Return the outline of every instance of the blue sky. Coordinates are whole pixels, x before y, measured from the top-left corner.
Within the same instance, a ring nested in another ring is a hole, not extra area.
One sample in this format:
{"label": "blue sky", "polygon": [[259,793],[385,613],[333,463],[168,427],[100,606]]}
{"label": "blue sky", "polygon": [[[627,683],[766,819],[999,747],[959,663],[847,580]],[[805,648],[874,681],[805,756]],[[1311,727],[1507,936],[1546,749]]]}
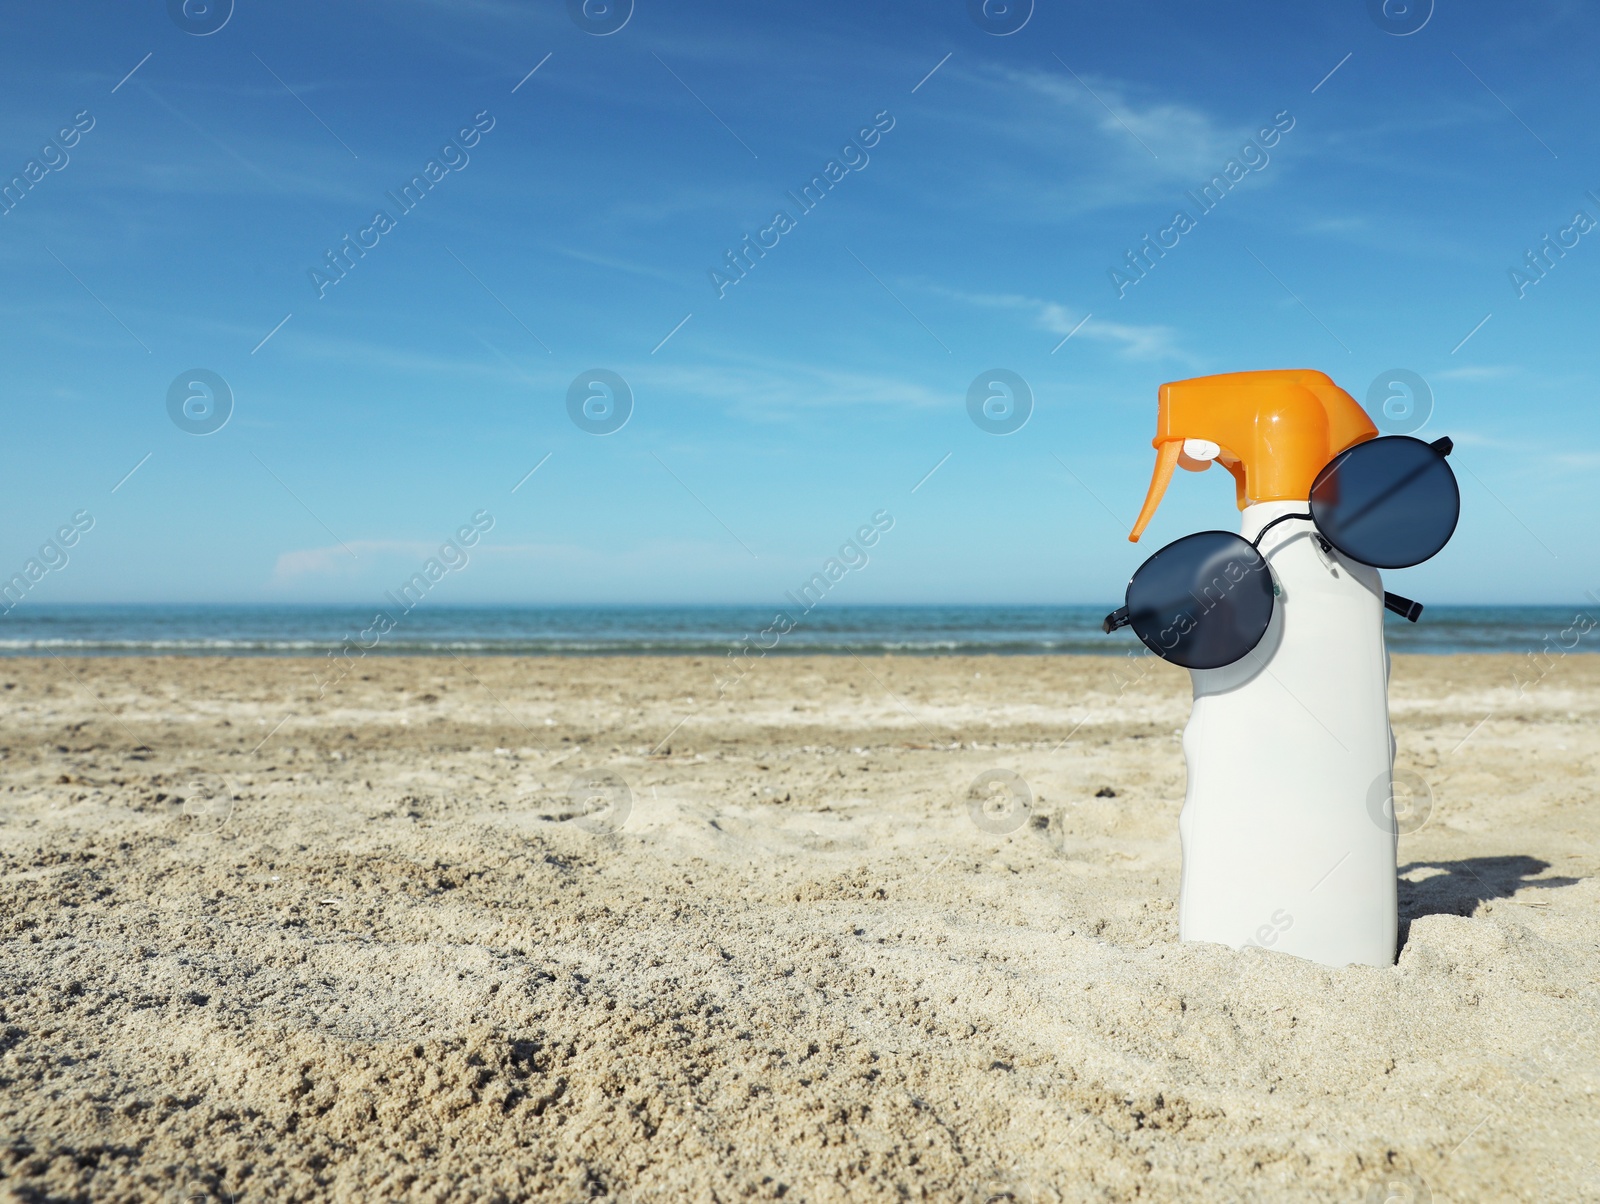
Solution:
{"label": "blue sky", "polygon": [[[30,597],[45,601],[367,601],[400,583],[479,510],[495,525],[438,593],[442,602],[779,601],[880,509],[895,520],[840,601],[1110,602],[1147,552],[1192,529],[1238,525],[1226,476],[1181,474],[1141,546],[1125,541],[1149,478],[1157,386],[1188,375],[1271,367],[1318,367],[1363,400],[1373,379],[1398,366],[1422,375],[1434,397],[1424,436],[1453,435],[1465,506],[1456,540],[1435,562],[1389,577],[1393,588],[1431,602],[1575,602],[1600,583],[1595,306],[1600,228],[1584,235],[1519,296],[1509,271],[1581,211],[1600,221],[1592,77],[1599,18],[1581,3],[1447,2],[1409,37],[1387,30],[1366,4],[1042,5],[1016,33],[988,33],[961,0],[906,5],[787,1],[742,5],[639,1],[622,30],[597,37],[554,0],[387,0],[381,7],[239,0],[223,28],[197,37],[156,0],[11,8],[0,43],[0,173],[54,160],[0,219],[6,281],[0,567],[8,577],[79,510],[95,524]],[[1141,281],[1117,294],[1115,268],[1273,119],[1293,126]],[[968,417],[968,386],[996,367],[1027,381],[1035,408],[1020,431],[993,435]],[[235,397],[226,426],[197,436],[168,416],[168,386],[197,367],[219,374]],[[620,431],[596,436],[568,417],[568,387],[597,367],[626,380],[634,409]],[[711,274],[783,209],[793,226],[731,286]],[[810,212],[786,196],[842,157],[857,163]],[[343,236],[378,240],[331,285],[312,280]],[[432,189],[407,213],[386,194],[445,158]],[[61,129],[93,120],[64,154],[44,147]],[[843,150],[877,120],[875,145]]]}

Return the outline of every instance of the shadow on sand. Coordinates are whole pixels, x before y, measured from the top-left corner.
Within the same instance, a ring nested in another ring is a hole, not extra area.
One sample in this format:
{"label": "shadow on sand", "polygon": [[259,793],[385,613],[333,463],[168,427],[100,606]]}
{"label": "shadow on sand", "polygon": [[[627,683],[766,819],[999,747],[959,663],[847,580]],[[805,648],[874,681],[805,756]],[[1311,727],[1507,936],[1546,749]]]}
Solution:
{"label": "shadow on sand", "polygon": [[[1417,861],[1399,867],[1399,946],[1404,949],[1412,921],[1427,915],[1440,914],[1470,916],[1483,902],[1512,896],[1524,889],[1545,889],[1575,884],[1582,879],[1569,877],[1537,878],[1550,867],[1548,862],[1528,855],[1504,855],[1435,862]],[[1405,876],[1417,870],[1443,870],[1417,882],[1407,881]]]}

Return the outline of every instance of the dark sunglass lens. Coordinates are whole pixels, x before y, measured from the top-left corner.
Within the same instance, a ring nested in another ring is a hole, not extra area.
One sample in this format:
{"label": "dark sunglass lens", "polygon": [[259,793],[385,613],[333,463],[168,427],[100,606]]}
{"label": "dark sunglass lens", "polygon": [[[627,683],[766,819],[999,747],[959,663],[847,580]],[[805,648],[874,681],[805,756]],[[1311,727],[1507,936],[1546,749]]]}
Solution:
{"label": "dark sunglass lens", "polygon": [[1137,570],[1127,589],[1128,623],[1143,643],[1166,660],[1191,669],[1212,669],[1235,662],[1252,650],[1260,641],[1271,619],[1274,601],[1272,576],[1262,555],[1239,535],[1220,531],[1206,531],[1187,536],[1159,550]]}
{"label": "dark sunglass lens", "polygon": [[1388,436],[1361,443],[1338,455],[1323,469],[1312,486],[1310,504],[1317,527],[1341,552],[1362,563],[1384,569],[1398,569],[1421,563],[1439,552],[1451,538],[1459,517],[1461,493],[1453,473],[1440,451],[1410,436]]}

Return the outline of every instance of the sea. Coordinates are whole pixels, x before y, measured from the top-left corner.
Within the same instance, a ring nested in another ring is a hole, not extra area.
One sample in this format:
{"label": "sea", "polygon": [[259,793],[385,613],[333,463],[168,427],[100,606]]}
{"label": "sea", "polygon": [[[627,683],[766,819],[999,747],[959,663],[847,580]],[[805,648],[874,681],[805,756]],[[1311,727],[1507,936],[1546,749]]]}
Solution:
{"label": "sea", "polygon": [[[24,601],[0,618],[0,656],[320,656],[357,643],[370,655],[694,655],[721,656],[750,644],[772,655],[927,655],[980,654],[1121,655],[1139,646],[1127,629],[1106,636],[1099,625],[1112,606],[928,605],[820,606],[781,637],[771,630],[776,610],[766,606],[533,606],[419,607],[399,618],[392,630],[377,635],[372,606],[204,605],[32,605]],[[1594,651],[1600,639],[1575,637],[1571,630],[1579,606],[1428,606],[1417,624],[1386,615],[1387,645],[1396,653],[1531,652],[1576,644],[1566,651]]]}

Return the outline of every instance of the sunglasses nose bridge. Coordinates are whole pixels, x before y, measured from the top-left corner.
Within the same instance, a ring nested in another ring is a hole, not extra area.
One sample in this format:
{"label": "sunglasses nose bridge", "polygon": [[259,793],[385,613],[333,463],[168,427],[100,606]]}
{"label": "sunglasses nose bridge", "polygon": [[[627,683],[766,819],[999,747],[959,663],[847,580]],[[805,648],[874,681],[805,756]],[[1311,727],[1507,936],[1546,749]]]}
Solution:
{"label": "sunglasses nose bridge", "polygon": [[1304,520],[1313,523],[1313,536],[1326,552],[1330,546],[1327,541],[1315,527],[1313,516],[1309,511],[1285,513],[1272,518],[1261,527],[1254,537],[1249,540],[1251,546],[1259,551],[1262,542],[1268,532],[1282,523],[1292,520]]}

